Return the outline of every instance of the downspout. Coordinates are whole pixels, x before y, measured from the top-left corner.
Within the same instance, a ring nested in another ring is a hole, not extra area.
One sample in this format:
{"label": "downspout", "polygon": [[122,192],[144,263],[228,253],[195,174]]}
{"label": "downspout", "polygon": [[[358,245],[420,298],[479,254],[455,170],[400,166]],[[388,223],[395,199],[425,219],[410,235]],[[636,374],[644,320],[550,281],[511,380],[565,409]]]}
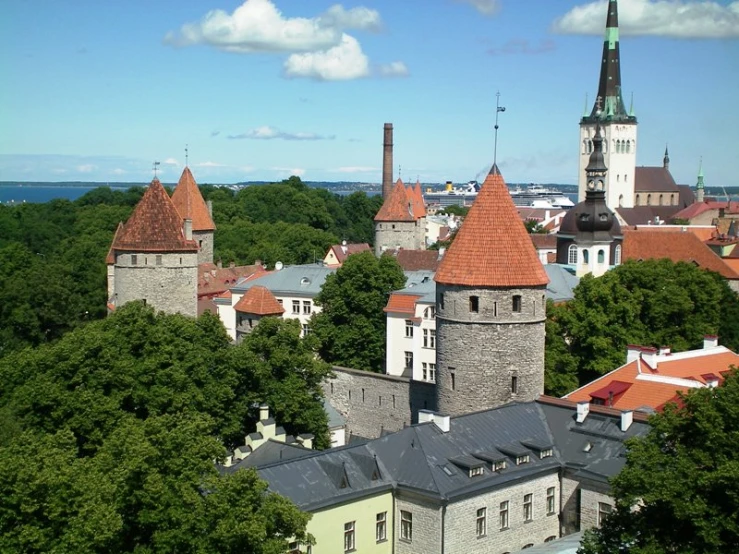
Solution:
{"label": "downspout", "polygon": [[396,524],[396,491],[392,491],[392,536],[391,534],[392,540],[392,546],[391,550],[392,554],[395,554],[396,544],[397,530],[395,526]]}
{"label": "downspout", "polygon": [[441,549],[440,554],[444,554],[445,550],[445,522],[446,508],[446,504],[443,503],[441,513]]}

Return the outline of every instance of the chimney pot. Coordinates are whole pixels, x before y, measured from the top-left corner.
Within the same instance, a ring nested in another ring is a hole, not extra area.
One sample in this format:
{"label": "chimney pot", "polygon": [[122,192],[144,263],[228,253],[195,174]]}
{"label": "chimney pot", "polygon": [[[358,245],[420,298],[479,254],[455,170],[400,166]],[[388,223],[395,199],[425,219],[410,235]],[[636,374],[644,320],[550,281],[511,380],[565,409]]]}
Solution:
{"label": "chimney pot", "polygon": [[620,427],[622,432],[626,432],[629,428],[633,422],[633,411],[622,411],[621,414],[621,423]]}
{"label": "chimney pot", "polygon": [[703,345],[703,349],[713,348],[718,346],[718,336],[714,335],[705,335],[704,338]]}
{"label": "chimney pot", "polygon": [[588,401],[582,401],[577,403],[576,419],[577,423],[583,423],[585,420],[589,412],[589,405],[590,405]]}
{"label": "chimney pot", "polygon": [[437,413],[430,410],[419,410],[419,423],[430,422],[434,423],[442,432],[447,433],[450,431],[450,416],[445,414]]}
{"label": "chimney pot", "polygon": [[635,345],[627,345],[627,359],[626,363],[630,363],[639,359],[641,355],[641,346]]}
{"label": "chimney pot", "polygon": [[643,347],[641,356],[643,361],[653,369],[657,369],[658,363],[658,349],[651,347]]}
{"label": "chimney pot", "polygon": [[192,240],[192,220],[188,218],[184,220],[184,229],[185,239],[188,240]]}
{"label": "chimney pot", "polygon": [[269,405],[265,404],[261,404],[259,407],[259,421],[269,419],[270,415]]}

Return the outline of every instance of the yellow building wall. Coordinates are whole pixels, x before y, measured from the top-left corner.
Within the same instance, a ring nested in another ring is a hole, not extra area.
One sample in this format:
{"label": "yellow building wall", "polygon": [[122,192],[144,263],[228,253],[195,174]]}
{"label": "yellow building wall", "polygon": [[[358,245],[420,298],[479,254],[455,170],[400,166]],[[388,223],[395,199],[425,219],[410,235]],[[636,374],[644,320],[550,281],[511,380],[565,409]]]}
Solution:
{"label": "yellow building wall", "polygon": [[[312,534],[317,543],[312,547],[312,554],[344,554],[344,524],[354,521],[355,547],[357,554],[391,554],[393,541],[393,499],[390,490],[376,495],[326,509],[312,512],[312,518],[307,527],[307,531]],[[376,518],[378,513],[386,512],[386,539],[380,542],[376,542]]]}

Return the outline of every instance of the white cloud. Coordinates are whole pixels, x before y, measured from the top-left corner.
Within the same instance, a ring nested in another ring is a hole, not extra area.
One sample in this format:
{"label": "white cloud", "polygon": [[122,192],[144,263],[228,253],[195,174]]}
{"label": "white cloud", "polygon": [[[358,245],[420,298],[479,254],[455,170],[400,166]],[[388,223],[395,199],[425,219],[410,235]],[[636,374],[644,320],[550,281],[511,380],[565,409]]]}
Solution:
{"label": "white cloud", "polygon": [[286,77],[303,77],[326,81],[355,79],[370,76],[369,60],[362,50],[360,45],[356,39],[344,33],[338,45],[323,51],[295,54],[290,55],[283,66]]}
{"label": "white cloud", "polygon": [[374,172],[379,171],[379,168],[368,166],[347,166],[328,170],[331,172],[340,173],[357,173]]}
{"label": "white cloud", "polygon": [[89,173],[96,169],[96,166],[91,164],[81,164],[76,167],[77,171],[83,173]]}
{"label": "white cloud", "polygon": [[358,7],[347,10],[340,5],[334,5],[325,13],[313,18],[285,18],[271,0],[247,0],[230,14],[222,10],[213,10],[207,13],[200,22],[184,24],[178,32],[169,32],[165,37],[164,42],[178,47],[196,44],[207,44],[226,51],[246,53],[253,52],[291,52],[325,50],[339,43],[344,29],[378,30],[382,23],[378,12],[364,7]]}
{"label": "white cloud", "polygon": [[206,162],[202,162],[195,164],[195,167],[208,168],[214,168],[229,167],[226,165],[211,161],[204,161]]}
{"label": "white cloud", "polygon": [[126,173],[126,170],[125,170],[121,168],[116,168],[112,170],[112,173],[116,175],[122,175]]}
{"label": "white cloud", "polygon": [[[622,0],[619,4],[619,26],[621,34],[661,36],[676,38],[739,38],[739,1],[734,1],[726,5],[707,0]],[[599,35],[603,33],[607,10],[607,1],[597,0],[574,8],[554,21],[552,27],[553,31],[564,34],[592,34]]]}
{"label": "white cloud", "polygon": [[487,16],[494,15],[499,10],[500,6],[500,0],[456,0],[457,2],[469,4],[473,7],[480,13]]}
{"label": "white cloud", "polygon": [[266,140],[279,139],[283,140],[304,141],[329,140],[335,139],[335,135],[321,135],[314,133],[299,132],[295,133],[281,131],[271,126],[261,126],[244,133],[233,135],[228,135],[228,139],[243,139]]}
{"label": "white cloud", "polygon": [[293,175],[301,177],[305,175],[307,169],[303,168],[296,168],[276,167],[271,168],[278,172],[282,176],[291,176]]}
{"label": "white cloud", "polygon": [[178,161],[175,158],[169,157],[162,162],[162,164],[167,165],[178,166],[180,165]]}
{"label": "white cloud", "polygon": [[409,75],[409,71],[407,67],[403,62],[399,61],[395,61],[388,64],[384,64],[379,66],[379,75],[386,77],[404,77]]}

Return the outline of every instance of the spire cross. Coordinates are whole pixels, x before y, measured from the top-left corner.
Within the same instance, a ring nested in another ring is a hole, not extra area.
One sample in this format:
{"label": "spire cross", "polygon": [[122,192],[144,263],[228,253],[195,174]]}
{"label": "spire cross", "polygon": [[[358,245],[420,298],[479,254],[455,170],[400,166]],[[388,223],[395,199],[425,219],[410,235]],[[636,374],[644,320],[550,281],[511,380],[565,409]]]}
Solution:
{"label": "spire cross", "polygon": [[186,143],[185,150],[185,155],[186,163],[186,167],[189,165],[188,146]]}
{"label": "spire cross", "polygon": [[153,168],[154,178],[158,178],[157,177],[158,166],[160,165],[160,162],[158,161],[154,161],[153,164]]}
{"label": "spire cross", "polygon": [[500,112],[505,112],[506,108],[501,106],[499,102],[500,96],[499,90],[496,94],[496,115],[494,129],[494,165],[498,164],[497,163],[497,142],[499,125],[498,124],[498,117]]}

